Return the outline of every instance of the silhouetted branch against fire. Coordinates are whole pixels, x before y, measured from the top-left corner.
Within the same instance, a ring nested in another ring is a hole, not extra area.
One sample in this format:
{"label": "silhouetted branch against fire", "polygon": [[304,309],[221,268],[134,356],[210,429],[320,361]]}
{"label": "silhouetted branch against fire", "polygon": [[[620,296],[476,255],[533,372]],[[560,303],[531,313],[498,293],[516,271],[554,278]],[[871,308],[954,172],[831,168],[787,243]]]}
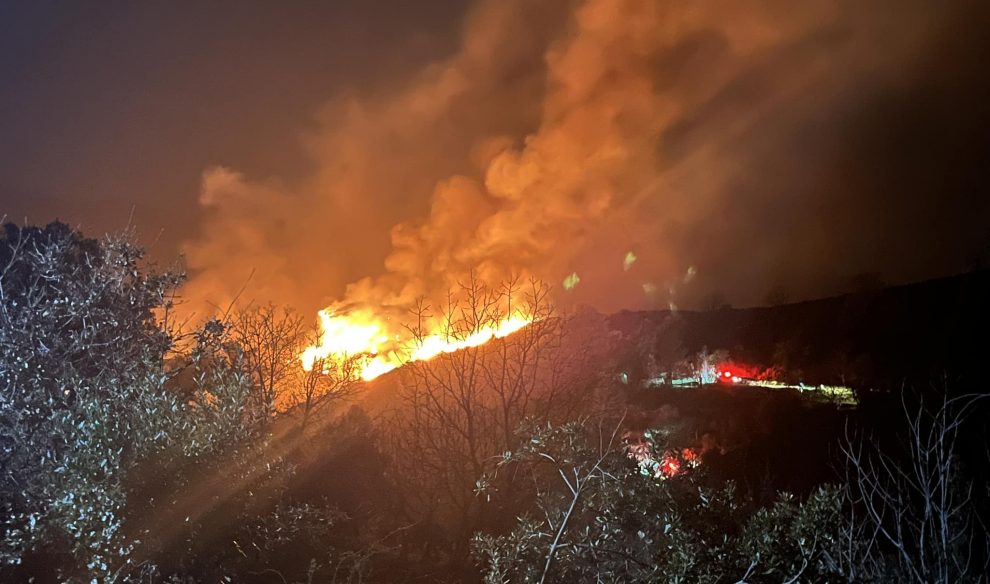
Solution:
{"label": "silhouetted branch against fire", "polygon": [[490,285],[472,269],[465,281],[448,290],[438,309],[425,296],[416,300],[406,317],[407,322],[397,325],[385,313],[368,306],[354,307],[331,306],[320,312],[320,335],[316,342],[306,348],[301,357],[304,369],[311,370],[317,360],[332,358],[349,358],[354,355],[362,355],[359,377],[368,381],[407,363],[430,360],[440,355],[482,345],[492,340],[506,337],[538,321],[549,320],[553,313],[549,305],[549,286],[533,278],[524,293],[516,276],[497,285]]}
{"label": "silhouetted branch against fire", "polygon": [[351,355],[337,355],[316,358],[308,369],[299,369],[299,378],[292,391],[286,396],[289,407],[297,410],[301,418],[301,427],[304,428],[312,415],[318,410],[332,403],[348,398],[353,394],[360,379],[361,368],[366,356],[361,353]]}
{"label": "silhouetted branch against fire", "polygon": [[298,362],[297,358],[300,347],[304,345],[306,328],[302,316],[287,308],[277,308],[272,304],[262,305],[253,305],[233,311],[228,319],[233,339],[243,348],[245,365],[253,378],[259,407],[270,415],[286,408],[288,395],[297,381]]}
{"label": "silhouetted branch against fire", "polygon": [[[550,299],[549,286],[536,278],[513,277],[492,285],[473,274],[448,293],[435,311],[425,299],[417,302],[409,317],[408,331],[412,351],[427,351],[428,358],[410,360],[398,372],[398,387],[391,414],[386,416],[382,428],[393,467],[406,481],[405,495],[418,502],[424,516],[410,519],[449,522],[454,530],[470,533],[485,510],[474,493],[476,481],[492,468],[502,454],[518,448],[519,430],[525,420],[545,421],[570,409],[559,404],[564,383],[573,375],[561,370],[574,364],[559,357],[563,327]],[[444,348],[432,354],[430,343],[445,342]],[[511,488],[506,486],[506,496],[511,496]]]}

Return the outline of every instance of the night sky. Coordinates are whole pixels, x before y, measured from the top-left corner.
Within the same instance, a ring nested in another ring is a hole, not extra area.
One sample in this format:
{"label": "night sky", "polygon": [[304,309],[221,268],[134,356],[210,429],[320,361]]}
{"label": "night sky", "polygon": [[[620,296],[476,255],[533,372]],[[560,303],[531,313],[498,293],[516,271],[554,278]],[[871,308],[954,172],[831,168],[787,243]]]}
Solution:
{"label": "night sky", "polygon": [[215,164],[229,165],[259,176],[278,175],[291,180],[307,169],[299,137],[311,125],[320,105],[337,92],[380,92],[409,75],[408,71],[453,50],[458,25],[466,8],[465,0],[448,0],[414,3],[391,0],[277,2],[112,2],[82,3],[33,1],[0,3],[0,209],[13,221],[46,222],[57,217],[93,233],[124,227],[131,212],[148,244],[157,239],[156,255],[165,259],[177,253],[180,240],[193,236],[197,228],[196,205],[202,171]]}
{"label": "night sky", "polygon": [[[793,299],[840,293],[858,281],[906,282],[956,273],[990,264],[990,24],[986,2],[789,2],[701,3],[697,10],[651,0],[433,1],[349,0],[330,2],[7,2],[0,5],[0,210],[10,220],[42,224],[57,217],[93,235],[134,223],[157,261],[188,257],[190,300],[221,302],[252,277],[257,296],[312,309],[338,299],[395,306],[447,284],[470,268],[494,275],[515,267],[556,282],[574,272],[582,279],[568,300],[607,309],[701,305],[718,296],[736,304],[759,304],[774,289]],[[622,263],[629,250],[639,259],[630,269]]]}

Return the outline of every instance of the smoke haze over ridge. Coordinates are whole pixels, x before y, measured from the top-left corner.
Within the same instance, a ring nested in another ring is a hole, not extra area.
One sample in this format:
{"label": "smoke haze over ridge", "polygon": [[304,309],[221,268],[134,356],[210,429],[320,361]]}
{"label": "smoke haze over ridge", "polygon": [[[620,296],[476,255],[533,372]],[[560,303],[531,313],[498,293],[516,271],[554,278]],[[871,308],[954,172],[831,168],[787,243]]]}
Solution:
{"label": "smoke haze over ridge", "polygon": [[[218,167],[205,173],[201,203],[210,215],[202,237],[185,246],[195,276],[187,289],[192,298],[233,291],[252,267],[259,273],[250,287],[258,294],[314,306],[336,298],[376,305],[403,305],[451,286],[471,268],[494,281],[509,270],[528,272],[557,283],[572,272],[581,277],[572,298],[606,310],[698,302],[716,289],[734,302],[755,303],[775,284],[798,296],[819,293],[850,272],[875,270],[910,279],[915,260],[879,266],[887,252],[870,248],[923,231],[931,215],[906,216],[874,206],[885,184],[870,185],[870,160],[856,161],[856,123],[865,110],[899,92],[910,92],[943,42],[963,7],[894,2],[705,2],[689,4],[648,0],[590,0],[583,2],[494,1],[477,3],[464,24],[459,52],[427,68],[397,92],[365,101],[341,97],[321,112],[321,129],[307,141],[318,170],[302,188],[289,192]],[[624,267],[626,252],[633,251],[637,261]]]}
{"label": "smoke haze over ridge", "polygon": [[[182,231],[190,280],[183,293],[192,308],[224,304],[249,282],[244,296],[293,304],[306,311],[337,301],[396,306],[446,289],[472,269],[493,280],[510,270],[541,276],[559,287],[567,275],[578,274],[577,286],[557,294],[564,303],[588,303],[600,309],[704,305],[715,291],[734,304],[758,304],[773,287],[796,299],[842,291],[853,274],[875,272],[893,282],[959,272],[985,260],[990,246],[987,176],[990,159],[990,92],[984,64],[990,58],[987,7],[976,1],[779,1],[674,3],[657,0],[478,0],[469,7],[452,50],[401,70],[366,67],[376,83],[330,91],[309,125],[287,130],[303,134],[295,165],[300,172],[286,176],[246,163],[203,168],[199,200],[154,206],[164,225],[199,225]],[[385,21],[405,17],[382,10],[360,17]],[[248,142],[242,148],[265,152],[269,144]],[[67,221],[87,199],[72,199]],[[340,58],[361,63],[360,53]]]}

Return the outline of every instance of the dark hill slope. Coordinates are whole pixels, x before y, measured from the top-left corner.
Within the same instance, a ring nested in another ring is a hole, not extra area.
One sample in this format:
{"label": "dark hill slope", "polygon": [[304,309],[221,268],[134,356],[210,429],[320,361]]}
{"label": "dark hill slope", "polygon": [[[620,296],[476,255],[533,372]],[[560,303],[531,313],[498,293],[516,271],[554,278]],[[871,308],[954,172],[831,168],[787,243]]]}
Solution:
{"label": "dark hill slope", "polygon": [[919,385],[946,378],[954,386],[975,390],[990,373],[990,271],[982,271],[941,279],[779,306],[694,312],[686,311],[622,312],[609,317],[609,326],[633,337],[646,334],[677,335],[687,354],[697,352],[703,347],[728,350],[733,359],[762,367],[781,366],[789,378],[814,383],[844,383],[881,389],[900,387],[904,382]]}

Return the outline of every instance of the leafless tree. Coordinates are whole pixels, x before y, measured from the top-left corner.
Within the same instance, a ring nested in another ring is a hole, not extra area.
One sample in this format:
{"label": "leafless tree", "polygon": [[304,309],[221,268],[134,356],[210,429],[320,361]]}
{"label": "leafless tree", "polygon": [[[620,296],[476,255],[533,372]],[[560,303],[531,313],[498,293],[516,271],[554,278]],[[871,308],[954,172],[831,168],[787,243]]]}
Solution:
{"label": "leafless tree", "polygon": [[424,302],[417,306],[410,331],[419,344],[430,342],[429,336],[439,334],[445,342],[458,343],[491,329],[512,315],[523,315],[532,322],[513,334],[490,341],[478,347],[441,353],[431,360],[411,362],[402,368],[398,404],[384,425],[395,472],[409,488],[403,489],[422,519],[450,524],[454,540],[465,546],[454,554],[466,551],[466,543],[480,516],[479,501],[474,494],[475,485],[501,454],[515,449],[518,441],[516,432],[525,418],[544,420],[555,414],[566,416],[573,410],[573,395],[563,390],[573,386],[580,352],[560,350],[565,342],[564,321],[556,315],[546,284],[533,279],[524,284],[516,278],[493,288],[473,275],[457,290],[451,292],[436,318]]}
{"label": "leafless tree", "polygon": [[[848,462],[847,489],[848,517],[844,528],[842,552],[832,558],[839,572],[847,575],[851,581],[892,573],[902,581],[920,583],[986,582],[990,559],[986,526],[982,525],[972,499],[974,484],[961,473],[957,450],[961,426],[978,401],[987,394],[970,394],[954,397],[944,396],[933,406],[922,400],[912,407],[902,395],[902,409],[907,426],[906,457],[897,457],[880,448],[847,438],[843,450]],[[886,550],[894,551],[892,561]]]}
{"label": "leafless tree", "polygon": [[330,404],[352,396],[360,379],[361,366],[367,356],[357,354],[355,355],[338,355],[315,359],[310,370],[303,370],[297,358],[293,383],[284,396],[287,407],[300,415],[300,428],[305,429],[313,414],[320,409]]}
{"label": "leafless tree", "polygon": [[[287,399],[295,384],[299,382],[300,354],[303,348],[306,331],[303,318],[288,308],[279,308],[272,304],[262,305],[253,305],[232,314],[230,325],[233,339],[242,348],[244,364],[252,376],[256,389],[259,408],[271,416],[290,405]],[[305,376],[302,381],[306,382],[309,376]]]}

